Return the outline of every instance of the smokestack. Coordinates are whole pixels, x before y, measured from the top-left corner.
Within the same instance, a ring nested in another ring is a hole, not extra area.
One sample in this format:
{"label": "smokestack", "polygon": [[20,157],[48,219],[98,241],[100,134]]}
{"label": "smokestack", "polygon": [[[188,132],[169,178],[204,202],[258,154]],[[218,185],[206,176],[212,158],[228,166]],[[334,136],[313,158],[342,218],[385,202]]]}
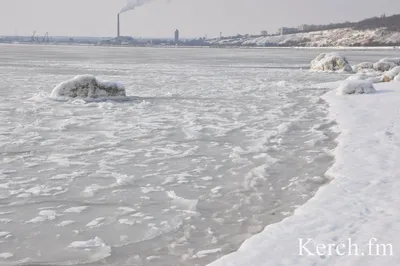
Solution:
{"label": "smokestack", "polygon": [[117,19],[117,36],[119,39],[120,35],[120,15],[118,12]]}

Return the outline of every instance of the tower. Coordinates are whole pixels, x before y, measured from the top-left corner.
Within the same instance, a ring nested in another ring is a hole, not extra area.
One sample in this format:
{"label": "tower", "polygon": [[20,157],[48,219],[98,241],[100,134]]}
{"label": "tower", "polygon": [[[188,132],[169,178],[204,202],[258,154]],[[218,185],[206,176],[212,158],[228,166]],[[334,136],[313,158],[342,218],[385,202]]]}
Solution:
{"label": "tower", "polygon": [[118,12],[117,17],[117,36],[119,39],[120,35],[120,15]]}
{"label": "tower", "polygon": [[177,29],[176,28],[174,38],[175,44],[179,43],[179,30]]}

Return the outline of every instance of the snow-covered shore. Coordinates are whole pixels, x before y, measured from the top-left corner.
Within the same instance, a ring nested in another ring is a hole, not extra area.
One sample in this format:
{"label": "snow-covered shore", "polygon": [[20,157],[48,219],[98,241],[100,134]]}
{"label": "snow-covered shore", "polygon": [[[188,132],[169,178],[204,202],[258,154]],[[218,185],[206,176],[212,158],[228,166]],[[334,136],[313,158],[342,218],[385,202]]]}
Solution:
{"label": "snow-covered shore", "polygon": [[[335,153],[336,161],[327,174],[333,177],[333,181],[320,189],[314,198],[296,210],[295,214],[279,223],[267,226],[264,231],[245,241],[239,250],[209,265],[212,266],[235,266],[314,265],[350,265],[397,265],[400,260],[400,240],[398,236],[400,229],[400,213],[398,209],[400,202],[400,147],[400,82],[374,84],[378,92],[373,94],[341,96],[332,91],[322,97],[330,104],[332,120],[336,120],[341,133]],[[383,255],[385,247],[387,255]],[[381,256],[377,256],[378,250]]]}
{"label": "snow-covered shore", "polygon": [[389,46],[398,45],[400,42],[400,33],[398,32],[389,31],[385,28],[381,28],[365,30],[357,30],[349,28],[345,28],[341,29],[334,29],[330,30],[300,33],[274,36],[247,37],[219,39],[209,40],[210,44],[217,45],[253,46],[293,46],[316,47],[337,47],[342,46],[346,47],[353,46],[380,46],[385,45]]}

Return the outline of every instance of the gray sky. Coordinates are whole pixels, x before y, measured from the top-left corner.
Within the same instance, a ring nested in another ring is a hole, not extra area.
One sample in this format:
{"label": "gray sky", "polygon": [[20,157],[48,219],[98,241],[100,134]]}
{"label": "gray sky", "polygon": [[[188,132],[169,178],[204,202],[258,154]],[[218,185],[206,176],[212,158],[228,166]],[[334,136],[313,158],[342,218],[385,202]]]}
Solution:
{"label": "gray sky", "polygon": [[[359,20],[367,17],[376,16],[384,13],[389,14],[400,13],[400,0],[169,0],[154,0],[150,3],[121,15],[121,35],[140,37],[171,37],[176,28],[180,29],[182,37],[218,36],[220,31],[225,35],[233,35],[239,33],[258,33],[264,29],[274,33],[280,26],[295,26],[301,24],[311,24]],[[114,36],[116,32],[116,15],[125,4],[127,0],[0,0],[0,35],[31,35],[34,29],[42,36],[47,31],[50,35],[77,36]]]}

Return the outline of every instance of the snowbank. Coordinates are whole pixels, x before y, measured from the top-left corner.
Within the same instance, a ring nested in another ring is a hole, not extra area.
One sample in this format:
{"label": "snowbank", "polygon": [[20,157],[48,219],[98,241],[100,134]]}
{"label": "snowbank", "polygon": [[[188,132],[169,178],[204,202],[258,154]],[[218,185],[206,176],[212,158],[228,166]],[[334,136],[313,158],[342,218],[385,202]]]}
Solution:
{"label": "snowbank", "polygon": [[311,70],[318,71],[347,71],[351,73],[352,69],[346,58],[337,53],[323,53],[316,57],[311,63]]}
{"label": "snowbank", "polygon": [[398,75],[394,78],[394,81],[399,82],[400,82],[400,74]]}
{"label": "snowbank", "polygon": [[339,95],[354,94],[365,94],[372,93],[376,92],[376,91],[373,85],[373,82],[368,80],[347,80],[349,81],[344,81],[339,87],[337,90],[337,94]]}
{"label": "snowbank", "polygon": [[100,97],[121,96],[126,96],[125,89],[123,85],[118,83],[112,82],[98,81],[95,76],[89,75],[81,75],[75,77],[72,79],[61,83],[54,88],[50,96],[52,98],[64,97],[75,98],[77,97],[82,98],[96,98]]}
{"label": "snowbank", "polygon": [[[263,232],[254,236],[245,242],[237,252],[230,254],[209,265],[212,266],[269,266],[273,265],[290,266],[297,265],[352,266],[357,265],[370,266],[383,265],[392,266],[399,265],[400,257],[400,214],[398,206],[400,206],[400,167],[400,122],[398,108],[400,100],[400,84],[392,82],[390,83],[381,83],[375,86],[380,93],[356,97],[339,97],[332,91],[323,97],[330,105],[332,118],[337,121],[342,132],[338,139],[339,143],[335,151],[336,162],[328,173],[334,177],[333,181],[319,190],[314,198],[296,210],[294,215],[279,223],[267,226]],[[387,248],[387,256],[377,256],[376,248],[382,243]],[[322,248],[335,244],[331,254]],[[307,253],[300,244],[301,239],[304,245],[312,254]],[[318,245],[323,245],[319,256],[316,249]],[[386,245],[393,245],[393,256],[390,256],[390,246]],[[357,255],[355,249],[352,244],[357,245],[358,250]],[[369,243],[376,244],[369,250]],[[340,248],[338,254],[335,247]]]}

